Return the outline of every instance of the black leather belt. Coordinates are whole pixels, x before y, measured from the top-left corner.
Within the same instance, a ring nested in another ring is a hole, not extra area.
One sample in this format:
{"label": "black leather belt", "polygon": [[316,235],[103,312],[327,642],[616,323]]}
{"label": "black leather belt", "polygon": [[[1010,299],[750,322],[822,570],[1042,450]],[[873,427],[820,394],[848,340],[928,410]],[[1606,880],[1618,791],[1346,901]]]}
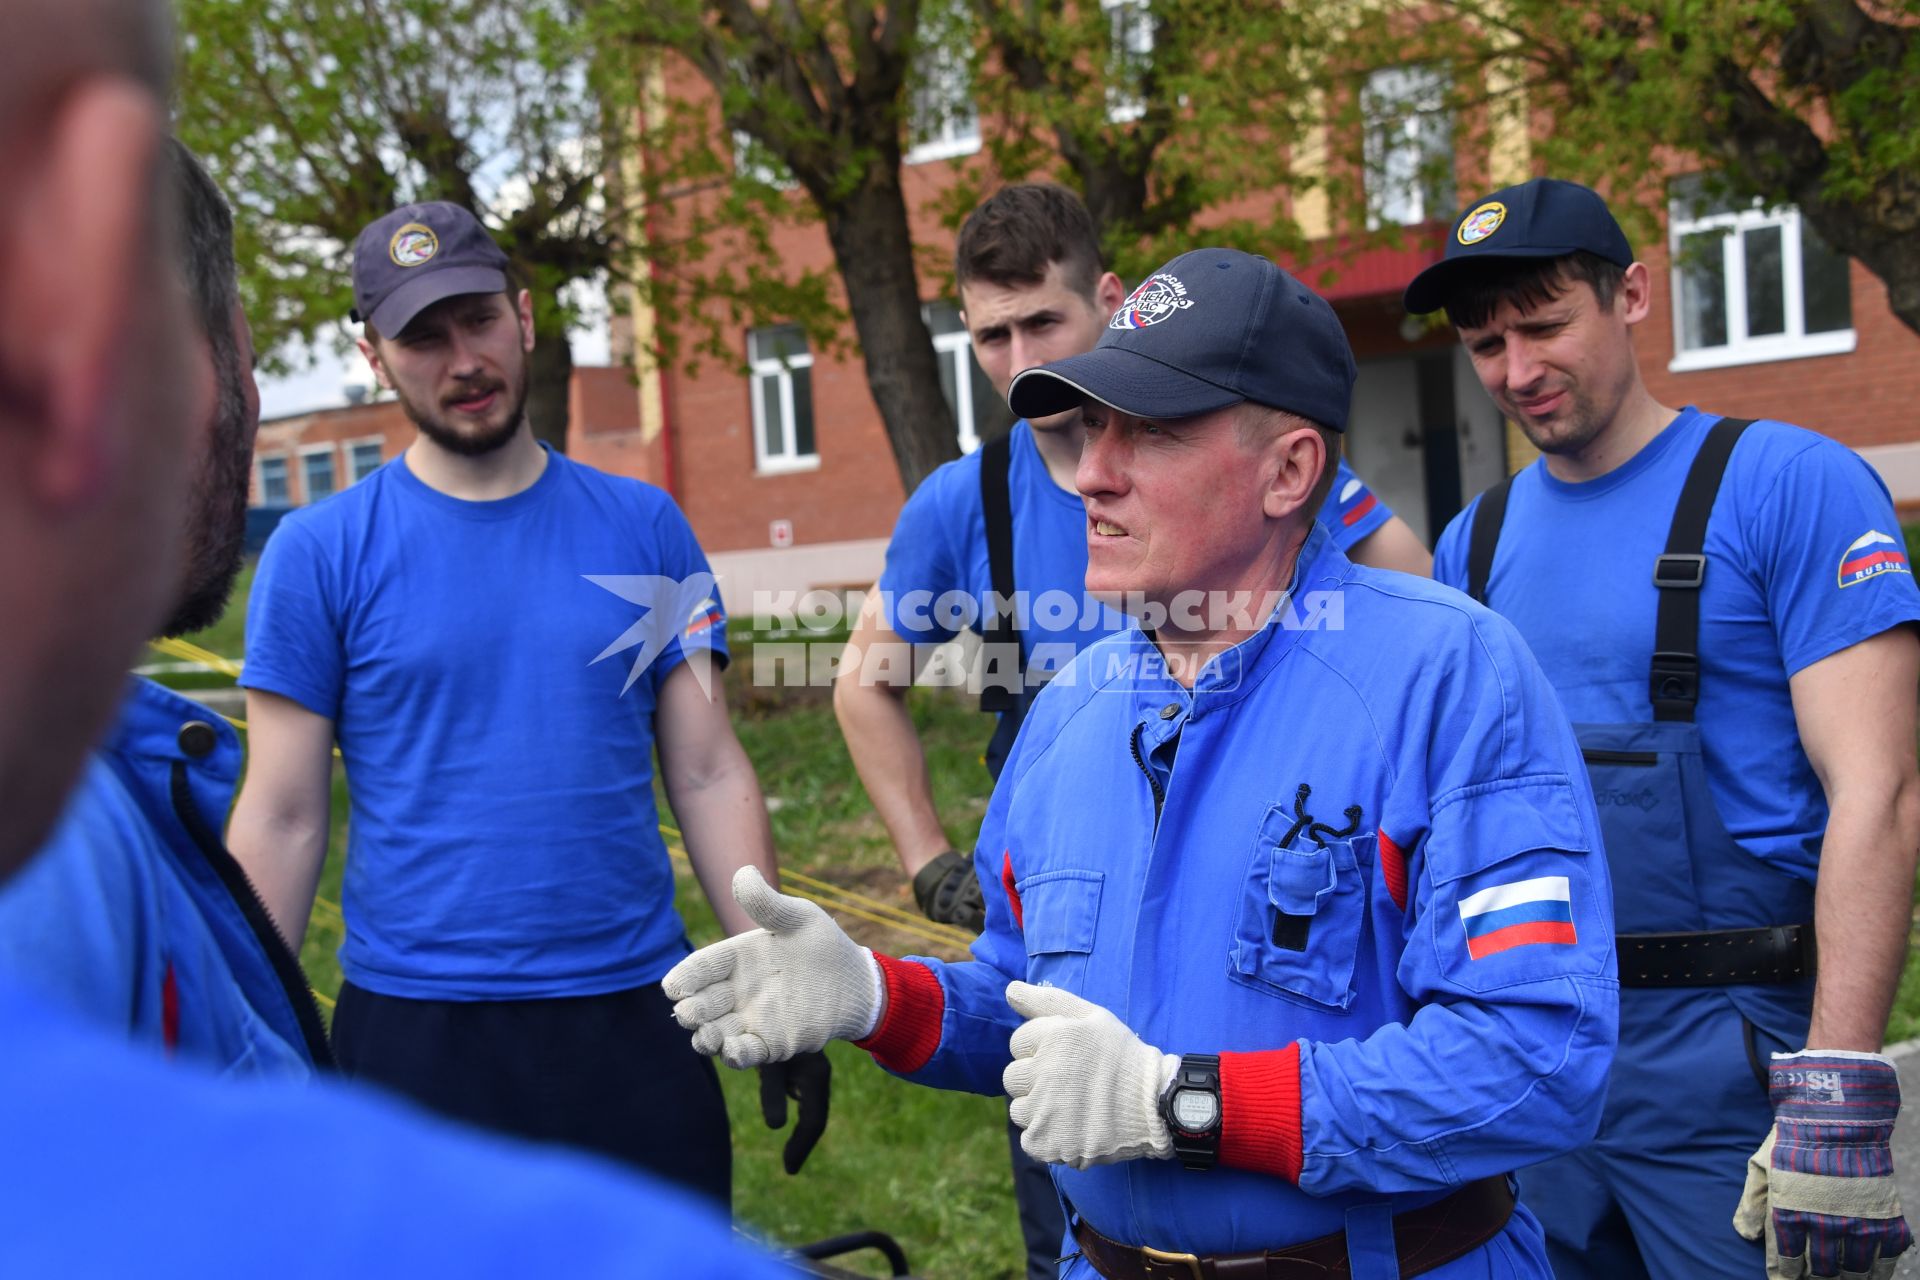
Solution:
{"label": "black leather belt", "polygon": [[1620,934],[1615,941],[1621,986],[1631,988],[1687,987],[1794,983],[1814,973],[1816,965],[1813,925],[1803,924],[1744,929],[1654,934]]}
{"label": "black leather belt", "polygon": [[[1128,1246],[1105,1237],[1075,1215],[1073,1233],[1083,1255],[1098,1274],[1108,1280],[1340,1280],[1351,1275],[1344,1231],[1273,1250],[1227,1255],[1197,1255]],[[1490,1177],[1471,1182],[1433,1204],[1393,1216],[1393,1229],[1401,1277],[1419,1276],[1478,1248],[1504,1229],[1516,1200],[1504,1177]]]}

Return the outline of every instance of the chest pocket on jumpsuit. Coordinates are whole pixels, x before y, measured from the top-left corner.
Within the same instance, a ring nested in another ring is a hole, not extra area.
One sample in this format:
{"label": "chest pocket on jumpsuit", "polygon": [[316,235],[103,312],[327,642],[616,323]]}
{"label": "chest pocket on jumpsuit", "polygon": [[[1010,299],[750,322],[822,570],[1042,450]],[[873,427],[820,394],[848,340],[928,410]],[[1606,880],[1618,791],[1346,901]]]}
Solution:
{"label": "chest pocket on jumpsuit", "polygon": [[1367,896],[1362,868],[1373,860],[1375,835],[1330,836],[1303,827],[1290,807],[1276,804],[1267,811],[1254,841],[1235,922],[1229,957],[1230,977],[1254,989],[1344,1011],[1354,999],[1353,976],[1365,919]]}
{"label": "chest pocket on jumpsuit", "polygon": [[1022,905],[1022,933],[1028,957],[1027,981],[1037,984],[1050,984],[1076,992],[1084,990],[1086,971],[1095,942],[1104,874],[1095,870],[1063,869],[1036,873],[1018,882],[1016,889]]}

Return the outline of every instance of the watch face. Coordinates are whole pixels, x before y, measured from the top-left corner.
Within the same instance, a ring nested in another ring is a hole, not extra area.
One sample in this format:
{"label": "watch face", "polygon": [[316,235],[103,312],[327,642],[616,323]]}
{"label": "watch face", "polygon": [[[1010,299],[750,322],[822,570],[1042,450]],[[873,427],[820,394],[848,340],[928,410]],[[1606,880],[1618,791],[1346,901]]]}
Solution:
{"label": "watch face", "polygon": [[1183,1130],[1190,1132],[1202,1132],[1212,1127],[1217,1120],[1219,1109],[1217,1098],[1209,1091],[1184,1089],[1176,1092],[1172,1101],[1172,1115],[1177,1125]]}

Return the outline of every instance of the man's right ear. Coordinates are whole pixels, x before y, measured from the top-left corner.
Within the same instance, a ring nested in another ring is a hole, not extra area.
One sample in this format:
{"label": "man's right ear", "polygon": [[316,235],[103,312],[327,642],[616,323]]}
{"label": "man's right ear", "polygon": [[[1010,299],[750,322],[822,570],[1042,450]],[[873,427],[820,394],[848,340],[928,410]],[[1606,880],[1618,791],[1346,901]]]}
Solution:
{"label": "man's right ear", "polygon": [[[136,308],[167,306],[167,300],[146,295],[155,287],[179,287],[171,272],[154,271],[151,259],[161,248],[152,232],[153,168],[159,155],[161,114],[149,91],[129,79],[96,75],[70,90],[35,142],[15,152],[16,158],[0,176],[7,204],[0,221],[0,430],[19,434],[8,453],[34,495],[57,508],[84,503],[101,490],[126,447],[111,434],[137,416],[107,411],[113,397],[129,395],[125,351],[138,332]],[[175,310],[185,322],[184,296]]]}
{"label": "man's right ear", "polygon": [[364,337],[356,339],[356,344],[382,388],[389,390],[393,390],[393,383],[373,342]]}

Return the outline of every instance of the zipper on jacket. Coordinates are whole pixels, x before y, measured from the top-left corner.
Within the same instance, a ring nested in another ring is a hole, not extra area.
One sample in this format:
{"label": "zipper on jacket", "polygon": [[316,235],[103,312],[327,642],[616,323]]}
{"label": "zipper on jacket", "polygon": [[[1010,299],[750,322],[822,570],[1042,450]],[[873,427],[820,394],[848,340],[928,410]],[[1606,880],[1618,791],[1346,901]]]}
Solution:
{"label": "zipper on jacket", "polygon": [[1156,832],[1164,804],[1164,791],[1156,775],[1141,753],[1140,744],[1145,724],[1136,724],[1130,736],[1130,747],[1133,760],[1148,780],[1151,788],[1154,805],[1154,823]]}
{"label": "zipper on jacket", "polygon": [[247,874],[222,841],[206,824],[193,800],[186,762],[177,760],[172,763],[171,793],[174,809],[191,838],[218,875],[255,934],[287,996],[315,1065],[326,1070],[335,1066],[326,1031],[315,996],[298,959]]}
{"label": "zipper on jacket", "polygon": [[1582,748],[1582,757],[1587,764],[1607,764],[1633,766],[1652,766],[1658,763],[1658,753],[1594,748]]}

